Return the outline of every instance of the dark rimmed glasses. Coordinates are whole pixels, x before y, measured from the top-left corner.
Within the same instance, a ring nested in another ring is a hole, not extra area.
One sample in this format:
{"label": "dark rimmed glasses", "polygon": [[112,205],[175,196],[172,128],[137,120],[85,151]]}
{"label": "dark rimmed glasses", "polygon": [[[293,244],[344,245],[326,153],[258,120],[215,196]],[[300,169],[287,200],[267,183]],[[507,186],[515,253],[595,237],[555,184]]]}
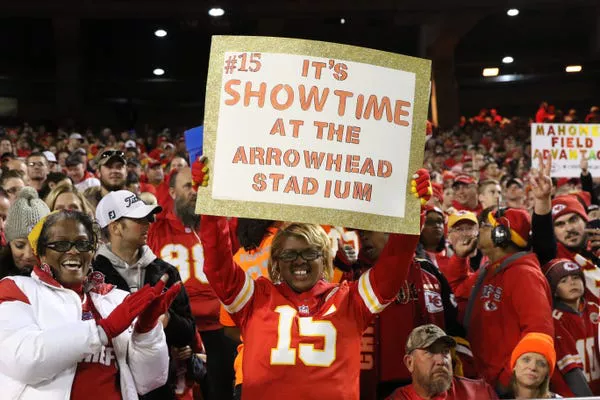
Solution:
{"label": "dark rimmed glasses", "polygon": [[312,249],[305,249],[301,251],[287,250],[283,251],[277,258],[279,260],[285,262],[292,262],[296,261],[299,256],[306,261],[313,261],[322,256],[323,252],[318,250]]}
{"label": "dark rimmed glasses", "polygon": [[58,241],[47,243],[46,247],[58,252],[64,253],[70,251],[74,246],[78,252],[89,252],[93,250],[95,246],[94,243],[88,240],[78,240],[74,242],[68,241]]}

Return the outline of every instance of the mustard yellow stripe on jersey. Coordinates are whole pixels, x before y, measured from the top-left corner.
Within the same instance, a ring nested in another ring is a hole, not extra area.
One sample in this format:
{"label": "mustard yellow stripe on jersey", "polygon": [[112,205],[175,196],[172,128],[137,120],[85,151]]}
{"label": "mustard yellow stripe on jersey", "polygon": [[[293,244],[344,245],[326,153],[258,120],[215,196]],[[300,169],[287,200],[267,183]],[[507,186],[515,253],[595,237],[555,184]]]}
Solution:
{"label": "mustard yellow stripe on jersey", "polygon": [[224,308],[231,314],[235,313],[241,310],[251,298],[253,294],[254,290],[254,282],[247,273],[245,275],[245,280],[244,284],[242,288],[234,300],[230,305],[223,304]]}
{"label": "mustard yellow stripe on jersey", "polygon": [[360,276],[358,283],[359,294],[367,307],[371,313],[375,314],[381,312],[387,306],[380,303],[372,287],[370,280],[370,276],[371,270],[369,270],[364,273]]}

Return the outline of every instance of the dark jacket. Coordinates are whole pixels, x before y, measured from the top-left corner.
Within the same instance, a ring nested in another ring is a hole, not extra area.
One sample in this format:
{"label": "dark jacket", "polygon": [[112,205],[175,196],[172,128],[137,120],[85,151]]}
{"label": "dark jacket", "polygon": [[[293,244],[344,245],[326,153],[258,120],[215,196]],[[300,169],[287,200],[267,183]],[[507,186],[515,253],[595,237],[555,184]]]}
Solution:
{"label": "dark jacket", "polygon": [[[170,318],[165,331],[166,338],[168,345],[178,347],[190,346],[194,343],[196,328],[194,319],[192,315],[188,295],[183,287],[173,302],[169,310],[169,314]],[[153,258],[155,259],[146,265],[143,283],[153,285],[157,283],[163,274],[167,273],[170,277],[165,287],[169,287],[181,280],[178,270],[170,264],[158,258]],[[93,263],[94,270],[104,274],[106,282],[112,284],[125,291],[130,291],[129,286],[125,280],[113,266],[108,258],[98,253]],[[173,382],[174,378],[173,369],[171,368],[170,378],[166,385],[139,398],[145,400],[158,399],[174,399]]]}
{"label": "dark jacket", "polygon": [[9,276],[30,276],[31,271],[25,271],[18,269],[14,262],[10,246],[1,247],[0,252],[0,279]]}

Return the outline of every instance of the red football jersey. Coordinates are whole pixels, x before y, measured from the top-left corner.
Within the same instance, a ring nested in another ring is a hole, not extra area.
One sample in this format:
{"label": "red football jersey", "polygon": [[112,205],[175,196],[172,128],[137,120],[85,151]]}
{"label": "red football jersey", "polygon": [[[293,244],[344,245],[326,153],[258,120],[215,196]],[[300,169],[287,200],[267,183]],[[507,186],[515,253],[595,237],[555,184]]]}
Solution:
{"label": "red football jersey", "polygon": [[205,270],[215,290],[239,327],[245,339],[243,367],[244,375],[243,400],[282,398],[287,400],[326,399],[359,399],[360,350],[362,333],[376,313],[381,312],[387,303],[393,299],[406,275],[419,236],[392,235],[388,246],[375,267],[364,273],[358,281],[350,283],[346,281],[338,285],[320,281],[309,291],[297,294],[285,283],[275,284],[262,277],[254,281],[232,261],[227,224],[222,218],[204,216],[201,224],[206,253]]}
{"label": "red football jersey", "polygon": [[163,219],[159,219],[151,225],[148,234],[148,245],[157,256],[177,268],[189,297],[192,313],[196,319],[196,323],[200,331],[219,329],[221,325],[219,321],[220,303],[215,293],[209,284],[203,271],[204,265],[204,249],[198,232],[194,232],[189,228],[185,227],[170,210]]}
{"label": "red football jersey", "polygon": [[[562,376],[574,368],[581,368],[594,395],[600,395],[600,356],[597,339],[598,329],[598,305],[590,302],[584,302],[581,313],[576,313],[564,305],[553,309],[553,317],[555,329],[555,347],[557,355],[557,368]],[[560,395],[572,396],[568,388],[564,388],[559,380],[553,379],[553,387]]]}

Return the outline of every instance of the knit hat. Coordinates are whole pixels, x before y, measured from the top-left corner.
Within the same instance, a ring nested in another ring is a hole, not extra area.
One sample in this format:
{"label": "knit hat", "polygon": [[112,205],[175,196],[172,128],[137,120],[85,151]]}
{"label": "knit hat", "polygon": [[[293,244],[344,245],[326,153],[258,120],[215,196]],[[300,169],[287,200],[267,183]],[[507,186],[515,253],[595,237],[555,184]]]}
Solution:
{"label": "knit hat", "polygon": [[543,333],[532,332],[525,335],[516,346],[511,355],[510,366],[512,371],[514,370],[516,362],[523,354],[531,352],[541,354],[547,360],[549,367],[549,372],[548,376],[551,377],[554,371],[556,360],[556,353],[554,347],[554,342],[552,337]]}
{"label": "knit hat", "polygon": [[[488,220],[493,227],[495,227],[500,224],[509,228],[511,233],[511,241],[517,246],[521,248],[527,247],[531,225],[531,217],[527,211],[523,209],[509,208],[508,209],[498,210],[488,213]],[[500,210],[502,212],[502,216],[498,216]]]}
{"label": "knit hat", "polygon": [[587,213],[584,207],[580,201],[576,197],[572,195],[557,196],[552,202],[552,215],[553,221],[562,216],[571,213],[577,214],[582,217],[587,223],[589,220]]}
{"label": "knit hat", "polygon": [[553,295],[556,293],[557,286],[562,278],[571,275],[579,275],[585,286],[585,278],[581,267],[576,263],[571,260],[562,258],[564,259],[554,259],[543,266],[542,270],[544,271],[545,275],[548,280],[551,287],[551,291]]}
{"label": "knit hat", "polygon": [[39,199],[37,191],[31,187],[24,187],[20,192],[18,197],[9,209],[5,225],[5,233],[7,241],[11,241],[18,238],[26,238],[30,232],[39,220],[50,213],[50,210],[44,201]]}

